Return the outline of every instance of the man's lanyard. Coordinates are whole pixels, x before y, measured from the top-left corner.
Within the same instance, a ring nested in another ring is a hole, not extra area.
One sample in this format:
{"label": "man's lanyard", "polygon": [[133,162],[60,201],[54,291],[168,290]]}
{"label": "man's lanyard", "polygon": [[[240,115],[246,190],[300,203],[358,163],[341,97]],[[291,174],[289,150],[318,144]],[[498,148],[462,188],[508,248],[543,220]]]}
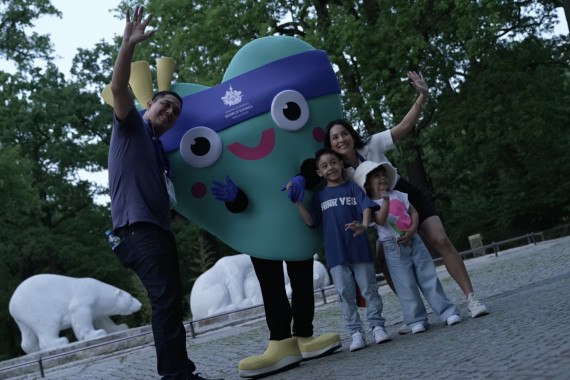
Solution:
{"label": "man's lanyard", "polygon": [[162,143],[160,139],[155,137],[152,125],[149,120],[144,120],[147,126],[147,130],[152,141],[154,146],[158,162],[162,171],[168,178],[172,179],[172,169],[168,160],[165,153]]}
{"label": "man's lanyard", "polygon": [[154,146],[157,159],[159,165],[162,171],[164,177],[166,188],[171,202],[176,206],[177,201],[174,188],[172,181],[172,169],[168,160],[165,153],[161,140],[155,137],[153,129],[151,124],[149,120],[144,120],[147,126],[147,130],[152,141]]}

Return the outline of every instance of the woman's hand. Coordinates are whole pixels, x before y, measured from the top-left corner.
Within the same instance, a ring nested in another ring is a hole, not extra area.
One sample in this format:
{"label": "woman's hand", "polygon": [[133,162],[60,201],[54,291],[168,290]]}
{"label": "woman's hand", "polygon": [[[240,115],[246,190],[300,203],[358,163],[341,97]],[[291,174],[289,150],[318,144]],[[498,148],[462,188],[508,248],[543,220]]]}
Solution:
{"label": "woman's hand", "polygon": [[416,71],[411,71],[407,74],[411,81],[410,85],[416,89],[419,93],[427,96],[429,92],[429,88],[423,77],[415,72]]}

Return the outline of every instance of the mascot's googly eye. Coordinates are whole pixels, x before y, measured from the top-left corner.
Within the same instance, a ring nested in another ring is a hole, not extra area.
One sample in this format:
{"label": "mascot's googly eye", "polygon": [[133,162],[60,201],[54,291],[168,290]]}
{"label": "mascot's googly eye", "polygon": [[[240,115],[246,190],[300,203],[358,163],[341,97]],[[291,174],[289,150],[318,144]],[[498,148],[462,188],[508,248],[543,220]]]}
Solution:
{"label": "mascot's googly eye", "polygon": [[212,129],[205,127],[196,127],[187,131],[182,138],[180,142],[180,153],[185,162],[194,167],[199,168],[207,167],[213,164],[217,161],[221,154],[223,146],[222,141],[218,134]]}
{"label": "mascot's googly eye", "polygon": [[280,128],[289,131],[295,131],[301,129],[307,122],[309,118],[309,108],[306,99],[299,92],[292,90],[285,90],[276,95],[272,101],[271,110],[271,114],[274,121]]}

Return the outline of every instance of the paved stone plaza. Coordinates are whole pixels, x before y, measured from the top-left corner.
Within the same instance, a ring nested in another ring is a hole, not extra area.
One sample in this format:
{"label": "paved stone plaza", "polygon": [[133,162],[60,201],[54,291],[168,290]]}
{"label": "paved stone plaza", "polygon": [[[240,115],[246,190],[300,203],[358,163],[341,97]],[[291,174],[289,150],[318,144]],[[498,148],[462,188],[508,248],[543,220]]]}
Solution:
{"label": "paved stone plaza", "polygon": [[[425,334],[411,335],[398,335],[397,331],[402,321],[398,300],[386,285],[381,287],[388,333],[393,341],[377,346],[368,332],[368,348],[353,353],[349,352],[350,336],[346,332],[338,303],[332,302],[317,306],[314,322],[316,334],[338,331],[343,341],[343,348],[332,355],[306,362],[295,368],[266,378],[271,379],[474,379],[567,379],[570,372],[570,251],[570,236],[499,252],[498,256],[488,255],[465,261],[478,297],[489,309],[492,314],[476,319],[468,317],[464,295],[442,266],[438,267],[438,273],[448,297],[459,306],[464,322],[453,326],[444,326],[430,313],[430,328]],[[237,363],[244,357],[261,354],[267,346],[268,332],[263,317],[252,321],[199,334],[193,340],[189,334],[188,345],[190,356],[204,377],[238,379]],[[45,379],[157,379],[154,349],[150,343],[144,343],[140,346],[69,362],[45,370]],[[12,379],[42,379],[39,370],[32,373],[15,377]],[[5,364],[0,362],[0,378],[6,378]],[[365,312],[361,308],[361,314],[365,322]]]}

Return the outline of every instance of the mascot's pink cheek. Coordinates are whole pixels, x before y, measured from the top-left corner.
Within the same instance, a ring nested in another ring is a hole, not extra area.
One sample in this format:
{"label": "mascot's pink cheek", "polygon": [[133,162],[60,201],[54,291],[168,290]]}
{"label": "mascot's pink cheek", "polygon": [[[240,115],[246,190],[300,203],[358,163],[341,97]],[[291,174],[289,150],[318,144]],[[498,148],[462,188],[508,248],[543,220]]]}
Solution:
{"label": "mascot's pink cheek", "polygon": [[206,186],[202,183],[198,182],[193,185],[191,189],[191,194],[196,198],[201,198],[205,196],[207,191],[207,190]]}
{"label": "mascot's pink cheek", "polygon": [[317,142],[322,143],[324,140],[325,133],[323,129],[319,127],[317,127],[313,129],[313,137]]}

